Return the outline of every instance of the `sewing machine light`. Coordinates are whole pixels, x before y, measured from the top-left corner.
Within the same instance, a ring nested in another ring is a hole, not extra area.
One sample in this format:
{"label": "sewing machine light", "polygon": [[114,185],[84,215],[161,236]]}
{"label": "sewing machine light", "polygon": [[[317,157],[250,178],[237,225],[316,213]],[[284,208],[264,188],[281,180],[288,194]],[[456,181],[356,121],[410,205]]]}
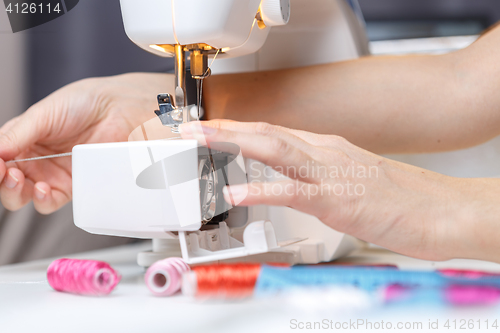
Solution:
{"label": "sewing machine light", "polygon": [[149,47],[155,50],[168,54],[168,53],[165,49],[164,47],[154,44],[150,44],[152,45],[149,45]]}

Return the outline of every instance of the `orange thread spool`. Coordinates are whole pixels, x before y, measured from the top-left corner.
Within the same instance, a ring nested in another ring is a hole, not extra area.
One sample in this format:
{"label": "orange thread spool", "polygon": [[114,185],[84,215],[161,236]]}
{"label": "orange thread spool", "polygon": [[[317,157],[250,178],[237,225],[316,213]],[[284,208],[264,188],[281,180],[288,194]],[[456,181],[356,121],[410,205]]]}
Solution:
{"label": "orange thread spool", "polygon": [[235,264],[223,264],[203,266],[198,266],[191,269],[196,275],[196,296],[215,296],[237,298],[250,296],[253,292],[257,279],[261,270],[261,264],[240,263]]}

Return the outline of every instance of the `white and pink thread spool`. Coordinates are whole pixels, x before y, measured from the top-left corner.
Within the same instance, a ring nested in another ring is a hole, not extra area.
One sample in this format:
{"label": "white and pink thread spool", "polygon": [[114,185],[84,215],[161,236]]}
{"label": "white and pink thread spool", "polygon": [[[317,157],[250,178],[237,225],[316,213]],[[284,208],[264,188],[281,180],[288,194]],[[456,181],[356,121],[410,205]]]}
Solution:
{"label": "white and pink thread spool", "polygon": [[190,271],[190,267],[180,258],[173,257],[158,261],[148,268],[145,277],[145,282],[150,291],[157,296],[170,296],[181,290],[182,276],[184,272]]}

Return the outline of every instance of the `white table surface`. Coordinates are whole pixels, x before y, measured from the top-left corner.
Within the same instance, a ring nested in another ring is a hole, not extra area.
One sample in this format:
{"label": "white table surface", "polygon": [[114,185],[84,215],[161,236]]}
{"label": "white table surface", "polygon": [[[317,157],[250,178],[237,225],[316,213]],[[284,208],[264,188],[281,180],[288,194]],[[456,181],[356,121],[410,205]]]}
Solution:
{"label": "white table surface", "polygon": [[[343,309],[317,294],[298,299],[282,298],[252,299],[233,301],[198,300],[178,295],[173,297],[161,298],[152,296],[143,281],[144,269],[136,265],[136,253],[150,248],[149,242],[68,256],[72,258],[103,260],[111,264],[122,276],[122,280],[111,295],[103,297],[87,297],[57,292],[51,289],[46,280],[46,270],[52,259],[43,260],[0,267],[0,332],[189,332],[263,332],[294,331],[290,325],[290,320],[307,321],[340,318],[363,318],[367,317],[388,320],[395,320],[414,313],[397,309],[368,309],[352,307]],[[435,263],[408,258],[385,250],[371,248],[353,254],[341,261],[359,264],[394,264],[403,269],[425,269],[452,268],[475,269],[500,272],[500,265],[492,263],[470,260],[457,260]],[[426,321],[435,318],[462,318],[469,319],[478,317],[500,320],[499,307],[482,309],[469,308],[455,309],[419,309],[419,317]]]}

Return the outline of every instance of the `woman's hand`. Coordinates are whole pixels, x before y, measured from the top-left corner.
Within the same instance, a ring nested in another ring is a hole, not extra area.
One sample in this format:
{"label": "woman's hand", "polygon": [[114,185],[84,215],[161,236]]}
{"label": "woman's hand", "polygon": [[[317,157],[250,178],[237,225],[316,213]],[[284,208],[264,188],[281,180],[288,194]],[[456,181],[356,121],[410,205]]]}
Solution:
{"label": "woman's hand", "polygon": [[443,260],[455,257],[485,257],[472,248],[470,221],[479,206],[471,207],[475,194],[470,190],[473,180],[460,180],[387,159],[354,146],[341,137],[330,135],[321,135],[260,123],[243,123],[228,121],[209,121],[201,124],[192,123],[181,125],[181,134],[184,139],[194,138],[209,146],[217,142],[230,142],[238,145],[244,156],[262,162],[287,176],[282,181],[269,183],[251,183],[247,185],[235,185],[225,188],[225,198],[229,203],[231,198],[242,205],[254,205],[263,204],[290,207],[315,216],[332,228],[403,254],[429,260]]}
{"label": "woman's hand", "polygon": [[75,144],[126,141],[133,128],[154,117],[153,110],[157,109],[156,98],[157,93],[173,92],[173,82],[167,74],[153,74],[137,73],[104,78],[94,78],[82,80],[65,86],[29,108],[24,114],[9,121],[0,130],[0,198],[4,207],[10,210],[17,210],[32,200],[36,209],[45,214],[53,212],[71,200],[72,187],[71,176],[71,157],[5,164],[4,161],[69,152]]}

